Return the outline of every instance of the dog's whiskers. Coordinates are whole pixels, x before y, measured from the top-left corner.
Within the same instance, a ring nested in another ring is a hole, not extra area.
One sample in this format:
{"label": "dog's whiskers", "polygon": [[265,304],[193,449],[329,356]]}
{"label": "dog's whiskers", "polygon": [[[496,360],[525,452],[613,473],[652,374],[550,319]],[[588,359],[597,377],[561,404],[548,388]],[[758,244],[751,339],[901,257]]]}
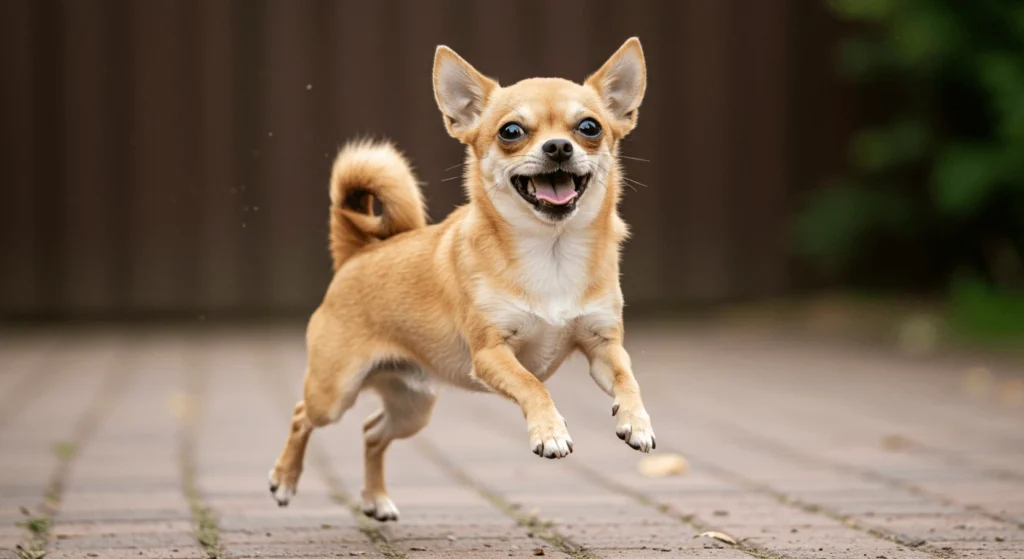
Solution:
{"label": "dog's whiskers", "polygon": [[503,184],[502,181],[496,181],[494,184],[488,191],[489,194],[493,194],[495,190]]}
{"label": "dog's whiskers", "polygon": [[623,176],[622,178],[626,181],[630,182],[643,187],[648,188],[648,185],[634,179],[628,178],[630,177]]}

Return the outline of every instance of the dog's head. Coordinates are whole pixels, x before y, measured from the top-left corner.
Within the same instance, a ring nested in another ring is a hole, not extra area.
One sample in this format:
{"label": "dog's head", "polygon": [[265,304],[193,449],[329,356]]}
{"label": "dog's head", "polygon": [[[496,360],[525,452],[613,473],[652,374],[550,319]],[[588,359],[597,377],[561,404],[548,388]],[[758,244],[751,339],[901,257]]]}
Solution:
{"label": "dog's head", "polygon": [[441,45],[436,51],[433,71],[434,93],[449,133],[470,148],[469,189],[473,200],[487,199],[506,221],[515,223],[531,216],[547,223],[565,222],[572,218],[593,219],[603,207],[611,207],[618,195],[617,174],[617,142],[634,128],[646,84],[645,63],[639,39],[631,38],[596,72],[580,84],[557,78],[531,78],[505,88],[476,70],[452,50]]}

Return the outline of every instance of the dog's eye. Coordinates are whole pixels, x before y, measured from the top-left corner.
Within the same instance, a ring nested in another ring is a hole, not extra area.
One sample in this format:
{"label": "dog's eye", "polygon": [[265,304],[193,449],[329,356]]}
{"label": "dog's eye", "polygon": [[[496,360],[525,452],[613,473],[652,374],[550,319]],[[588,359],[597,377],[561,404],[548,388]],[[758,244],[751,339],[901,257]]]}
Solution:
{"label": "dog's eye", "polygon": [[601,126],[597,121],[592,118],[585,118],[577,127],[577,131],[582,135],[589,138],[596,138],[600,136],[602,132]]}
{"label": "dog's eye", "polygon": [[514,141],[523,137],[527,133],[522,126],[513,122],[505,125],[500,129],[498,134],[501,139],[505,141]]}

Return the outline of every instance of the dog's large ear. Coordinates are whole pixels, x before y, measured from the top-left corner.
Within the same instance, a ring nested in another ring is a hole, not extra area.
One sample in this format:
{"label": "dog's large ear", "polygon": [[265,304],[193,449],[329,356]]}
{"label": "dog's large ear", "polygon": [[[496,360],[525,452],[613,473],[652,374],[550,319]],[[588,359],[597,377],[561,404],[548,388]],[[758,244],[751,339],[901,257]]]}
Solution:
{"label": "dog's large ear", "polygon": [[443,115],[446,128],[452,136],[464,142],[468,141],[468,137],[474,129],[490,95],[498,86],[497,82],[483,75],[452,50],[444,45],[437,47],[434,60],[433,75],[433,82],[435,97],[439,108]]}
{"label": "dog's large ear", "polygon": [[626,41],[600,69],[586,79],[585,84],[595,89],[604,101],[622,134],[628,133],[636,126],[637,111],[642,101],[646,87],[646,70],[644,57],[639,38],[633,37]]}

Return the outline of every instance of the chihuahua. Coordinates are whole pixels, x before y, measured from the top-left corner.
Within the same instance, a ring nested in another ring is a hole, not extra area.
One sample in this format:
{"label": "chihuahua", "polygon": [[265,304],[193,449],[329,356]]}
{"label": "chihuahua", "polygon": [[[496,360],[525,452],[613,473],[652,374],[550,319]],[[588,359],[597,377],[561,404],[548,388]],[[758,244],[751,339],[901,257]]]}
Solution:
{"label": "chihuahua", "polygon": [[622,178],[617,143],[635,127],[646,84],[646,67],[639,39],[631,38],[598,70],[581,84],[558,78],[531,78],[503,88],[444,45],[436,49],[433,68],[434,94],[448,133],[465,146],[464,185],[470,202],[456,209],[443,222],[428,226],[422,195],[408,161],[390,143],[360,141],[343,147],[335,160],[330,180],[330,250],[335,274],[323,301],[308,323],[304,398],[295,407],[287,443],[270,473],[270,490],[281,507],[295,494],[312,429],[337,422],[364,389],[376,391],[383,406],[364,421],[364,460],[363,513],[380,521],[398,519],[398,510],[385,491],[384,456],[391,441],[412,436],[427,425],[436,401],[436,380],[471,390],[495,392],[518,404],[524,414],[531,451],[545,458],[564,458],[574,451],[567,427],[544,383],[576,350],[588,358],[591,378],[611,397],[617,435],[631,447],[645,453],[655,448],[655,436],[623,343],[622,296],[619,281],[620,248],[628,229],[617,213]]}

